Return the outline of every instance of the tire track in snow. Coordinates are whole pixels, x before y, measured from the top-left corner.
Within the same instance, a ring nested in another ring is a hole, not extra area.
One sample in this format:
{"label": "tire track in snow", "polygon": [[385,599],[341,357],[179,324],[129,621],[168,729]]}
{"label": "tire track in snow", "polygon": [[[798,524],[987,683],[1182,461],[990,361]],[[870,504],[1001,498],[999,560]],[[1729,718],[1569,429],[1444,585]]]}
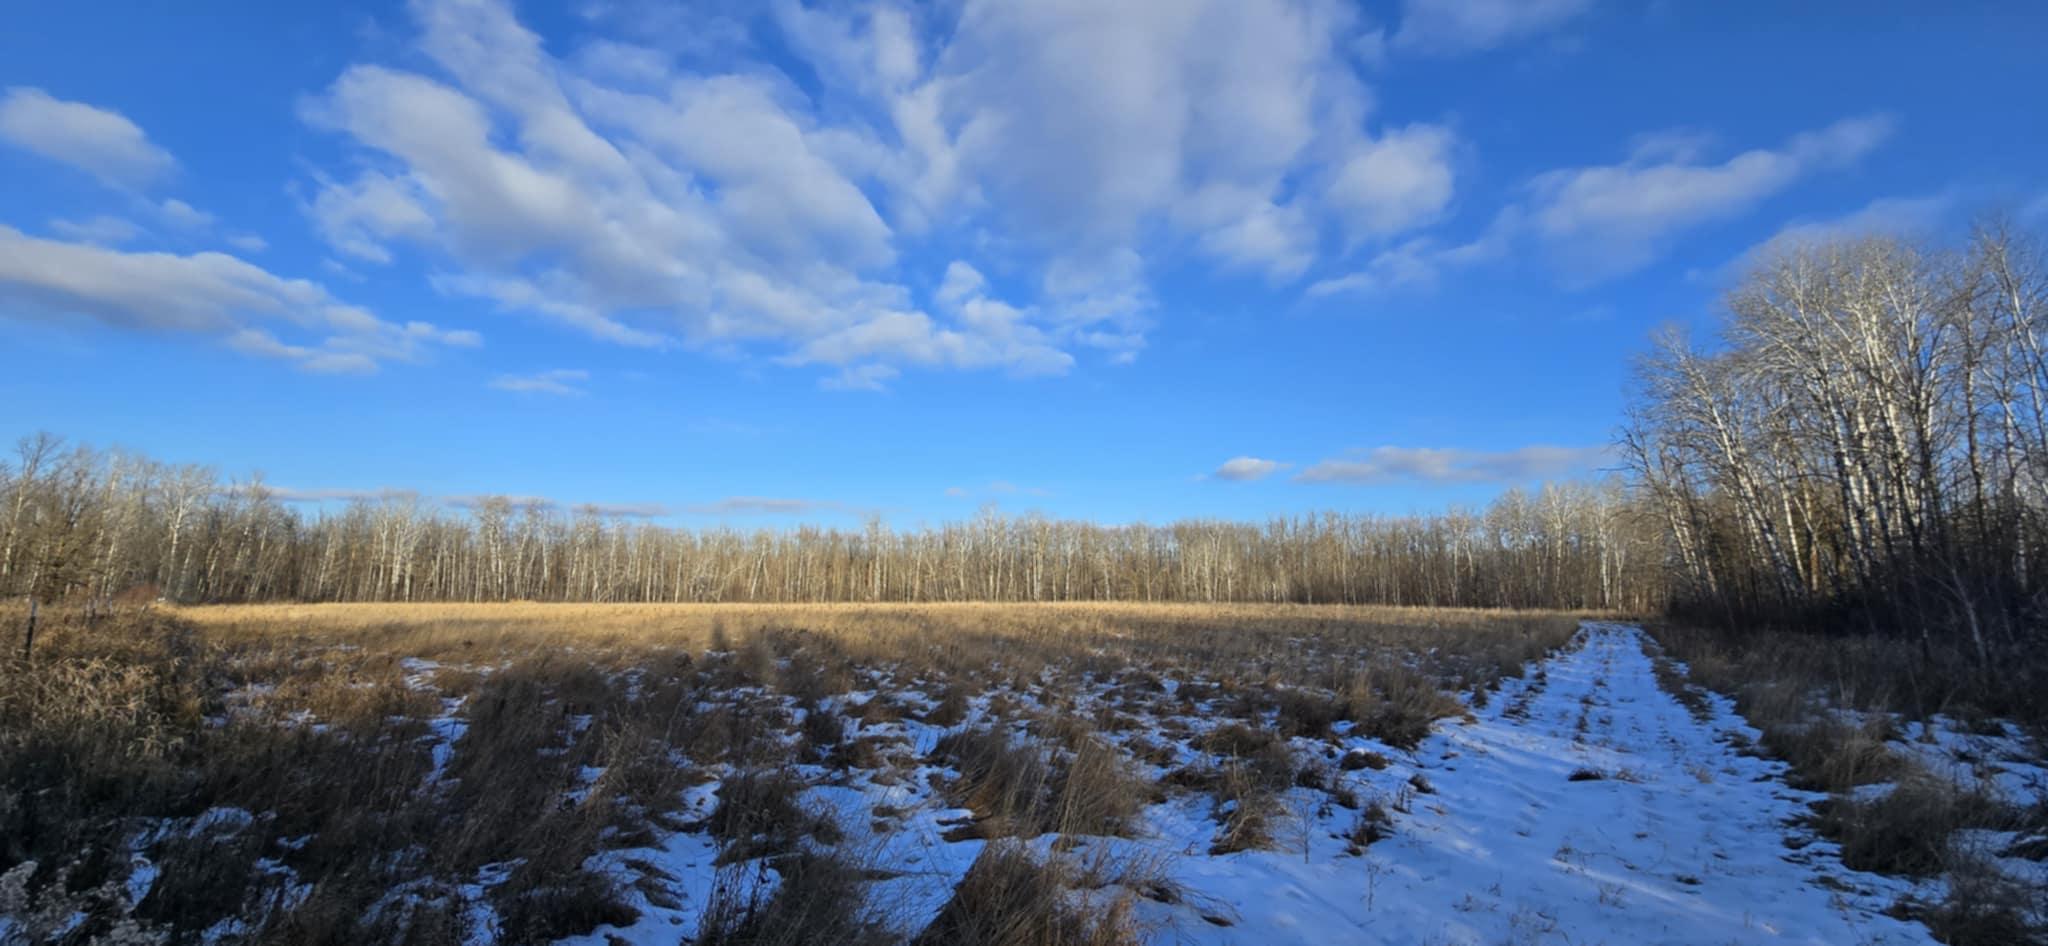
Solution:
{"label": "tire track in snow", "polygon": [[[1332,944],[1685,944],[1932,944],[1925,928],[1880,913],[1907,888],[1901,881],[1843,869],[1834,846],[1793,825],[1820,796],[1787,787],[1782,764],[1741,754],[1728,743],[1735,734],[1757,737],[1719,697],[1712,718],[1702,723],[1657,686],[1639,628],[1588,622],[1569,649],[1543,661],[1541,671],[1512,682],[1471,723],[1446,722],[1415,754],[1435,791],[1415,796],[1396,819],[1394,836],[1371,846],[1362,858],[1344,856],[1332,821],[1310,830],[1303,849],[1185,858],[1172,871],[1194,896],[1232,905],[1237,923],[1222,929],[1175,915],[1152,938],[1157,943]],[[1787,835],[1805,835],[1800,850],[1787,848]],[[1582,768],[1603,778],[1572,781]]]}
{"label": "tire track in snow", "polygon": [[[1408,836],[1372,853],[1392,861],[1444,859],[1448,851],[1464,852],[1469,870],[1495,876],[1462,912],[1522,911],[1529,919],[1510,928],[1527,942],[1810,943],[1931,943],[1924,928],[1879,914],[1906,887],[1897,880],[1843,869],[1833,847],[1793,825],[1820,796],[1786,786],[1782,764],[1738,753],[1728,742],[1734,732],[1757,738],[1721,699],[1711,720],[1702,723],[1658,686],[1638,628],[1588,622],[1570,649],[1544,661],[1544,687],[1529,701],[1524,719],[1493,708],[1470,725],[1450,725],[1424,750],[1441,761],[1432,771],[1441,813],[1422,808],[1400,824]],[[1785,843],[1794,832],[1810,842],[1795,854]]]}

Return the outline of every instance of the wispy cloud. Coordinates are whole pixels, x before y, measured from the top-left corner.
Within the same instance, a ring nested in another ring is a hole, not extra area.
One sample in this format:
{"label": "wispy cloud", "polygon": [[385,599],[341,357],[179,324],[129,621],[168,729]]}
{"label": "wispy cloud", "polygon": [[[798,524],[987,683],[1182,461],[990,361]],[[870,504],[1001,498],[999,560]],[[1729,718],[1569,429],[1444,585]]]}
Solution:
{"label": "wispy cloud", "polygon": [[98,215],[82,220],[59,219],[50,221],[50,231],[70,241],[106,247],[111,247],[134,240],[143,233],[142,228],[130,220],[110,215]]}
{"label": "wispy cloud", "polygon": [[[418,498],[420,494],[414,490],[386,487],[368,489],[346,488],[301,488],[263,484],[259,487],[263,495],[280,502],[307,503],[402,500]],[[259,489],[255,484],[241,483],[224,488],[221,494],[231,496],[245,496],[254,494]]]}
{"label": "wispy cloud", "polygon": [[1932,229],[1955,214],[1961,202],[1956,194],[1941,193],[1917,197],[1897,197],[1876,199],[1853,211],[1832,217],[1804,218],[1792,221],[1737,259],[1735,266],[1747,265],[1773,252],[1798,246],[1845,238],[1882,235],[1910,236]]}
{"label": "wispy cloud", "polygon": [[489,501],[502,501],[508,506],[515,509],[533,508],[538,509],[549,509],[558,508],[560,504],[548,497],[530,494],[466,494],[442,497],[442,501],[450,507],[465,509],[475,509]]}
{"label": "wispy cloud", "polygon": [[605,518],[646,519],[666,517],[673,514],[674,510],[666,504],[654,502],[602,502],[598,501],[566,502],[544,496],[529,494],[468,494],[441,497],[441,502],[450,507],[475,510],[490,501],[502,500],[510,509],[566,510],[577,515],[593,515]]}
{"label": "wispy cloud", "polygon": [[1700,162],[1693,142],[1668,136],[1644,141],[1627,163],[1552,171],[1530,182],[1530,198],[1500,225],[1523,227],[1573,279],[1593,280],[1632,271],[1660,256],[1675,236],[1702,224],[1742,215],[1807,175],[1852,164],[1884,142],[1895,130],[1895,120],[1882,114],[1850,118],[1795,136],[1777,149],[1752,149],[1718,163]]}
{"label": "wispy cloud", "polygon": [[1886,141],[1896,128],[1889,115],[1875,114],[1849,118],[1794,136],[1779,147],[1751,149],[1719,162],[1704,160],[1705,139],[1697,134],[1669,133],[1644,137],[1623,163],[1553,170],[1533,177],[1523,188],[1523,198],[1501,209],[1481,235],[1458,244],[1433,236],[1415,237],[1376,254],[1363,269],[1319,280],[1307,290],[1313,296],[1430,286],[1445,272],[1530,254],[1546,260],[1566,284],[1583,285],[1630,273],[1662,257],[1684,234],[1710,223],[1742,216],[1807,176],[1851,165]]}
{"label": "wispy cloud", "polygon": [[609,518],[622,518],[643,519],[664,517],[672,514],[673,510],[665,504],[657,503],[629,503],[585,502],[576,504],[569,508],[579,513],[586,513]]}
{"label": "wispy cloud", "polygon": [[1040,498],[1052,496],[1052,491],[1042,487],[1020,485],[1012,481],[999,479],[975,486],[953,486],[945,489],[944,493],[948,498],[965,499],[978,497],[993,498],[1020,496]]}
{"label": "wispy cloud", "polygon": [[1591,10],[1594,0],[1404,0],[1400,24],[1391,41],[1396,50],[1431,55],[1454,55],[1478,52],[1553,30]]}
{"label": "wispy cloud", "polygon": [[1512,483],[1589,473],[1611,459],[1608,447],[1567,447],[1536,445],[1504,451],[1485,451],[1450,448],[1418,448],[1387,446],[1359,450],[1314,464],[1296,476],[1297,481],[1314,483],[1379,484],[1405,481],[1435,483]]}
{"label": "wispy cloud", "polygon": [[753,496],[733,496],[710,502],[693,504],[685,507],[685,511],[695,514],[718,516],[789,516],[822,513],[840,513],[858,510],[837,501]]}
{"label": "wispy cloud", "polygon": [[1210,474],[1213,478],[1227,481],[1244,482],[1259,480],[1287,468],[1290,464],[1268,459],[1245,456],[1237,456],[1226,461]]}
{"label": "wispy cloud", "polygon": [[[501,500],[512,509],[564,510],[577,514],[589,514],[607,518],[647,519],[671,516],[675,510],[665,504],[653,502],[565,502],[544,496],[529,494],[468,494],[429,496],[416,490],[396,487],[361,488],[308,488],[262,484],[261,492],[272,500],[291,503],[426,503],[454,509],[475,510],[488,501]],[[256,485],[243,483],[223,489],[223,495],[246,496],[256,492]]]}
{"label": "wispy cloud", "polygon": [[[81,315],[118,329],[196,333],[216,337],[245,354],[286,360],[309,372],[360,373],[375,371],[383,361],[422,361],[435,347],[475,347],[482,339],[473,331],[444,329],[425,322],[392,323],[333,297],[323,286],[304,280],[282,277],[227,254],[204,252],[187,255],[159,252],[134,252],[36,237],[0,224],[0,298],[17,304],[0,309],[0,317],[55,319]],[[278,330],[312,335],[305,343],[279,339]]]}
{"label": "wispy cloud", "polygon": [[171,154],[150,141],[144,130],[119,112],[84,103],[59,99],[39,88],[13,87],[0,94],[0,139],[42,157],[78,168],[117,188],[139,189],[164,178],[177,167]]}
{"label": "wispy cloud", "polygon": [[589,380],[590,372],[580,369],[554,369],[527,375],[504,374],[498,376],[488,383],[490,388],[514,392],[546,394],[560,396],[582,396],[589,392],[581,385]]}
{"label": "wispy cloud", "polygon": [[[1150,275],[1187,257],[1288,283],[1337,245],[1344,253],[1430,224],[1447,211],[1456,189],[1454,130],[1428,121],[1381,129],[1355,61],[1376,31],[1348,6],[1311,0],[1191,0],[1167,15],[1147,4],[967,2],[946,16],[917,15],[888,4],[863,9],[779,2],[763,26],[829,93],[807,95],[774,64],[670,56],[614,37],[557,52],[497,0],[419,0],[404,64],[352,64],[301,110],[306,122],[350,143],[351,164],[314,170],[304,207],[335,253],[375,266],[411,253],[435,261],[434,289],[538,315],[605,341],[653,347],[679,344],[764,353],[782,364],[816,366],[826,387],[875,390],[913,369],[1062,374],[1091,350],[1114,363],[1136,359],[1156,314]],[[955,243],[974,258],[935,262],[913,250],[940,228],[1005,236]]]}

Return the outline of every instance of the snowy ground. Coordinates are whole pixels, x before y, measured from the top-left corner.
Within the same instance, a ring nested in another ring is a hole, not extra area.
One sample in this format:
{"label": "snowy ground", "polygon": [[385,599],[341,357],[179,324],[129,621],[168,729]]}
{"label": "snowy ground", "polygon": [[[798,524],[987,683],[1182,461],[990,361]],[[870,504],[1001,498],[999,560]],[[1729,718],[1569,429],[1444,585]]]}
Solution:
{"label": "snowy ground", "polygon": [[1409,814],[1396,816],[1396,836],[1371,847],[1363,860],[1337,857],[1342,843],[1311,835],[1308,855],[1256,852],[1181,861],[1175,875],[1195,891],[1233,905],[1239,922],[1228,928],[1182,922],[1160,933],[1160,942],[1241,943],[1698,943],[1929,943],[1925,928],[1879,914],[1904,888],[1898,881],[1843,869],[1829,846],[1793,824],[1817,796],[1785,787],[1781,765],[1736,752],[1726,737],[1747,728],[1723,707],[1703,724],[1657,687],[1636,628],[1589,624],[1578,647],[1549,660],[1540,675],[1512,684],[1529,698],[1497,700],[1471,724],[1446,726],[1418,752],[1434,794],[1417,796]]}
{"label": "snowy ground", "polygon": [[[1364,798],[1392,812],[1393,834],[1359,852],[1343,837],[1360,815],[1330,802],[1331,793],[1297,787],[1282,800],[1294,813],[1273,849],[1210,855],[1218,827],[1211,800],[1183,793],[1147,809],[1137,838],[1090,838],[1066,856],[1145,861],[1180,889],[1174,903],[1140,900],[1139,913],[1156,943],[1619,944],[1931,944],[1925,928],[1880,913],[1910,888],[1906,882],[1844,869],[1833,847],[1799,823],[1818,796],[1786,787],[1783,766],[1737,750],[1757,737],[1719,697],[1703,723],[1657,687],[1639,629],[1588,623],[1571,647],[1508,686],[1467,721],[1447,721],[1412,754],[1356,736],[1339,736],[1337,746],[1297,739],[1297,753],[1381,753],[1392,765],[1330,773]],[[806,793],[811,805],[832,809],[851,832],[840,848],[895,875],[872,886],[870,902],[890,924],[912,935],[940,908],[985,842],[941,837],[967,815],[928,791],[922,769],[906,782],[826,784]],[[573,943],[668,942],[690,934],[719,873],[711,864],[716,851],[699,836],[679,833],[662,847],[618,852],[610,863],[643,865],[669,895],[666,904],[643,902],[641,922],[627,929],[603,928]],[[941,729],[907,721],[891,724],[922,753]]]}

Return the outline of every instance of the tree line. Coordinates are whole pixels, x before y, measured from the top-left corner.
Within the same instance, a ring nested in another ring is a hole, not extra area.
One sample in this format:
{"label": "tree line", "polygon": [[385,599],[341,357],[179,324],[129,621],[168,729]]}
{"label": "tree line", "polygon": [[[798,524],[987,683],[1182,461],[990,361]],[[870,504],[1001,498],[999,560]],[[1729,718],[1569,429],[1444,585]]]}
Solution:
{"label": "tree line", "polygon": [[1628,415],[1618,434],[1624,477],[1510,490],[1486,507],[1410,517],[1325,513],[1253,523],[1206,520],[1116,526],[986,510],[973,520],[898,530],[875,518],[860,528],[687,529],[495,496],[456,509],[405,493],[312,510],[285,502],[259,481],[229,482],[213,470],[27,437],[0,471],[0,594],[103,603],[124,592],[187,602],[484,600],[738,602],[911,601],[1225,601],[1670,610],[1729,622],[1910,635],[1965,647],[1988,664],[2040,637],[2048,621],[2048,272],[2037,249],[2007,226],[1982,225],[1959,247],[1884,238],[1835,239],[1768,252],[1727,294],[1720,331],[1702,345],[1665,330],[1640,360]]}
{"label": "tree line", "polygon": [[615,602],[1040,601],[1135,600],[1402,604],[1489,607],[1642,608],[1655,603],[1656,537],[1629,527],[1621,484],[1556,484],[1531,492],[1511,490],[1485,509],[1406,518],[1326,513],[1254,524],[1212,520],[1115,526],[985,510],[973,520],[900,531],[873,517],[860,529],[687,529],[497,496],[468,500],[457,510],[408,493],[358,500],[339,509],[303,511],[258,482],[231,483],[205,467],[168,465],[128,453],[99,451],[40,435],[25,439],[0,477],[0,592],[102,604],[126,592],[182,602],[508,600]]}

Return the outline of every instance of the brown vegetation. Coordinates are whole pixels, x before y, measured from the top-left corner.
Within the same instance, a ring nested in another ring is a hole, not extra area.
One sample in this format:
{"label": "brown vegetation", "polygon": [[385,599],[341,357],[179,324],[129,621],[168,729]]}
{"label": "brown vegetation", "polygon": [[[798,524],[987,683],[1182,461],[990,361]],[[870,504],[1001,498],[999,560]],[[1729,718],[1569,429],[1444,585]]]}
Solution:
{"label": "brown vegetation", "polygon": [[[660,893],[660,877],[591,870],[591,858],[678,831],[705,831],[730,871],[774,870],[783,883],[764,897],[750,884],[721,885],[702,935],[711,943],[888,941],[860,901],[868,870],[836,847],[846,828],[801,799],[811,786],[857,777],[885,785],[938,765],[954,773],[940,793],[975,812],[974,836],[1071,842],[1126,832],[1142,805],[1176,791],[1213,796],[1219,849],[1272,845],[1281,793],[1312,789],[1348,807],[1358,802],[1336,767],[1316,760],[1341,720],[1409,714],[1408,732],[1457,704],[1435,687],[1484,686],[1567,639],[1576,620],[1555,614],[1245,605],[634,606],[454,605],[199,606],[47,611],[35,654],[0,659],[0,867],[24,902],[89,910],[91,935],[123,924],[187,935],[225,921],[243,922],[250,942],[359,944],[456,942],[486,906],[504,943],[540,942],[632,918],[635,891]],[[1131,927],[1118,902],[1144,885],[1099,878],[1072,864],[999,844],[943,922],[992,943],[1125,942]],[[919,718],[948,731],[925,757],[893,732]],[[1083,913],[1062,893],[1062,914],[987,914],[988,903],[1038,911],[1057,888],[1095,905]],[[1193,756],[1210,775],[1179,784],[1152,760]],[[158,872],[133,904],[122,893],[138,855]],[[684,789],[716,780],[716,806],[687,809]],[[876,810],[872,818],[885,831],[906,813]],[[999,887],[1022,876],[1038,889]]]}

